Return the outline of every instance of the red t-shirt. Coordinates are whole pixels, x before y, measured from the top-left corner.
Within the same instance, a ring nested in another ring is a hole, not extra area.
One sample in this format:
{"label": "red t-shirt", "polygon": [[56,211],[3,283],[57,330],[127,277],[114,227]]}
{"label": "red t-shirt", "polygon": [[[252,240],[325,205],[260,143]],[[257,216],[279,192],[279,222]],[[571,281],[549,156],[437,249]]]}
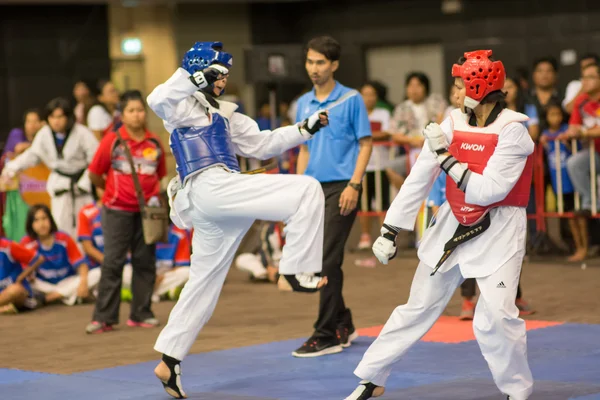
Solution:
{"label": "red t-shirt", "polygon": [[[572,125],[580,125],[588,129],[595,127],[600,125],[600,101],[591,99],[587,93],[583,93],[576,97],[574,104],[573,111],[570,117],[569,124]],[[600,139],[595,139],[594,144],[597,152],[600,152]]]}
{"label": "red t-shirt", "polygon": [[[89,167],[90,172],[101,176],[107,174],[105,191],[102,201],[104,206],[114,209],[131,212],[139,212],[139,205],[131,172],[131,168],[123,147],[118,142],[118,138],[113,131],[104,136]],[[157,136],[147,131],[143,140],[135,141],[128,134],[126,129],[123,125],[119,130],[119,132],[130,149],[146,202],[153,196],[157,196],[160,191],[160,181],[166,174],[165,153]]]}

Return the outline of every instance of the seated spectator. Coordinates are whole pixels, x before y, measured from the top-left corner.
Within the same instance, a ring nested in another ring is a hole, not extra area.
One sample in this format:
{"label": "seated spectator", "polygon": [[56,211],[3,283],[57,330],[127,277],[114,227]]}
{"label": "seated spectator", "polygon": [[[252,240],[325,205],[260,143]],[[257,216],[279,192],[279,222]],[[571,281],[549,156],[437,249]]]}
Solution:
{"label": "seated spectator", "polygon": [[[568,140],[575,138],[594,142],[594,146],[596,166],[596,171],[600,171],[600,157],[598,153],[600,149],[600,66],[596,63],[588,66],[583,70],[582,79],[582,89],[583,93],[576,98],[572,114],[570,118],[568,131],[559,137],[560,140]],[[567,169],[569,177],[575,189],[581,195],[581,215],[589,217],[592,203],[592,197],[590,179],[591,172],[590,167],[590,148],[586,145],[583,150],[571,156],[567,162]]]}
{"label": "seated spectator", "polygon": [[130,151],[141,186],[143,198],[148,203],[160,200],[160,181],[166,174],[165,153],[158,137],[146,129],[146,106],[140,91],[130,91],[123,94],[121,104],[123,125],[118,129],[122,141],[114,131],[105,135],[94,158],[89,167],[90,178],[96,187],[105,189],[102,201],[102,225],[105,248],[97,300],[91,323],[86,326],[86,333],[99,333],[111,331],[119,319],[123,270],[130,250],[133,269],[132,287],[133,295],[128,326],[150,328],[160,325],[151,309],[151,299],[156,278],[156,268],[155,245],[148,245],[144,241],[140,208],[134,185],[131,165],[126,154],[126,148]]}
{"label": "seated spectator", "polygon": [[[189,277],[191,249],[191,239],[190,232],[171,225],[169,229],[169,239],[168,243],[156,243],[156,272],[157,276],[152,297],[152,301],[156,303],[165,295],[172,300],[177,300],[182,289]],[[127,300],[131,295],[131,286],[133,270],[131,264],[125,266],[123,274],[123,285],[122,296]]]}
{"label": "seated spectator", "polygon": [[85,206],[79,211],[78,220],[78,240],[81,244],[84,252],[88,260],[88,265],[92,268],[100,267],[104,260],[104,238],[101,219],[102,201],[102,197],[104,194],[104,190],[100,188],[96,188],[97,200]]}
{"label": "seated spectator", "polygon": [[51,303],[59,300],[68,305],[80,303],[89,298],[91,292],[99,282],[101,270],[97,268],[90,270],[83,255],[72,238],[67,234],[58,230],[55,222],[47,206],[43,205],[35,205],[29,210],[26,227],[27,236],[22,239],[21,244],[29,250],[37,252],[45,258],[44,262],[38,267],[32,286],[34,290],[44,294],[42,303]]}
{"label": "seated spectator", "polygon": [[[574,188],[569,177],[567,169],[567,162],[571,155],[571,143],[566,144],[560,141],[557,148],[555,140],[565,133],[568,129],[568,124],[563,124],[564,114],[560,103],[549,103],[546,108],[546,124],[548,127],[542,134],[540,141],[546,152],[552,186],[556,195],[560,196],[557,177],[560,172],[564,210],[565,212],[574,211]],[[586,257],[588,250],[588,236],[586,220],[582,216],[577,216],[573,219],[569,219],[568,222],[575,245],[575,253],[568,258],[569,261],[582,261]],[[558,170],[555,161],[557,151],[560,155],[560,170]]]}
{"label": "seated spectator", "polygon": [[87,126],[94,134],[99,141],[108,133],[112,130],[113,126],[118,123],[119,115],[118,109],[119,103],[119,93],[114,84],[107,80],[100,80],[92,90],[95,101],[94,105],[90,109],[87,115]]}
{"label": "seated spectator", "polygon": [[36,270],[46,260],[38,253],[30,250],[23,246],[5,238],[0,238],[0,314],[12,314],[16,313],[26,305],[28,299],[33,301],[33,292],[27,279],[35,274]]}
{"label": "seated spectator", "polygon": [[[583,93],[582,88],[582,82],[579,78],[570,82],[569,83],[566,88],[565,97],[562,103],[562,105],[567,114],[571,114],[573,111],[575,98]],[[592,64],[600,64],[600,58],[597,54],[593,53],[588,53],[581,56],[579,60],[579,63],[581,74],[583,74],[583,70],[588,66]]]}
{"label": "seated spectator", "polygon": [[31,143],[37,132],[41,129],[44,124],[44,121],[39,110],[35,109],[31,109],[25,112],[23,120],[23,127],[14,128],[9,134],[1,156],[11,158],[16,155],[23,153],[26,149],[30,147]]}
{"label": "seated spectator", "polygon": [[241,254],[236,258],[235,262],[238,269],[248,272],[253,280],[267,280],[273,283],[277,282],[278,278],[278,266],[282,255],[283,239],[282,235],[283,229],[283,223],[279,222],[268,222],[262,221],[259,234],[260,240],[259,248],[254,253],[246,252]]}

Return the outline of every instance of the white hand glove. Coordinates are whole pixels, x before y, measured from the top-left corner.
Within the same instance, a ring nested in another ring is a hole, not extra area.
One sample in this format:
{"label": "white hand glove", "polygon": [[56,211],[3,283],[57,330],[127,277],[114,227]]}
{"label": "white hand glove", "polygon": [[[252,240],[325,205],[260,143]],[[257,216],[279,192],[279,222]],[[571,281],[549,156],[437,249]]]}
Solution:
{"label": "white hand glove", "polygon": [[447,151],[449,146],[447,139],[439,124],[435,123],[429,123],[425,128],[423,133],[427,141],[429,147],[432,152],[437,155],[443,153]]}
{"label": "white hand glove", "polygon": [[302,122],[300,126],[301,131],[303,130],[312,136],[321,128],[328,125],[329,122],[327,110],[318,110]]}
{"label": "white hand glove", "polygon": [[389,260],[395,257],[397,253],[397,247],[395,243],[396,232],[392,232],[384,226],[381,229],[381,235],[373,244],[372,248],[373,252],[376,257],[382,264],[387,265]]}
{"label": "white hand glove", "polygon": [[196,85],[200,90],[212,84],[218,80],[223,78],[229,72],[227,68],[218,64],[213,64],[207,68],[202,71],[198,71],[193,74],[190,79],[194,85]]}

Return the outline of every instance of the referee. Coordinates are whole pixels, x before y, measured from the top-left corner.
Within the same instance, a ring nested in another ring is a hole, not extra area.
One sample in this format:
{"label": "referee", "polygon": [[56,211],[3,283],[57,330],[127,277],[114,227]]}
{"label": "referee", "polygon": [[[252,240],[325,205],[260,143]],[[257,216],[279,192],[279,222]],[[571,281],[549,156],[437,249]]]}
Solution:
{"label": "referee", "polygon": [[359,93],[335,81],[333,75],[338,68],[341,49],[339,43],[331,37],[324,36],[311,39],[306,46],[306,70],[314,86],[313,90],[298,98],[296,120],[300,121],[320,109],[329,108],[330,124],[311,140],[301,147],[297,165],[298,173],[314,177],[321,183],[325,197],[325,211],[323,261],[322,275],[328,277],[328,284],[321,290],[319,312],[313,334],[302,346],[292,353],[294,357],[314,357],[341,352],[343,347],[348,347],[357,336],[350,311],[346,306],[342,297],[343,275],[342,268],[345,245],[357,214],[357,205],[362,189],[362,179],[371,154],[372,147],[370,123],[365,105]]}

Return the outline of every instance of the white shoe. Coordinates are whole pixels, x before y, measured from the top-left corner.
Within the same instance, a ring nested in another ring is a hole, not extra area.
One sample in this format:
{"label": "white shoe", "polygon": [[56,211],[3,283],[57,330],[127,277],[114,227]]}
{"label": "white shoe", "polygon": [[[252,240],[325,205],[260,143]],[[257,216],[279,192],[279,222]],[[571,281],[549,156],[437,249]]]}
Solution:
{"label": "white shoe", "polygon": [[243,271],[250,273],[254,279],[262,280],[267,279],[267,269],[263,265],[259,256],[251,253],[243,253],[238,256],[235,261],[237,268]]}

